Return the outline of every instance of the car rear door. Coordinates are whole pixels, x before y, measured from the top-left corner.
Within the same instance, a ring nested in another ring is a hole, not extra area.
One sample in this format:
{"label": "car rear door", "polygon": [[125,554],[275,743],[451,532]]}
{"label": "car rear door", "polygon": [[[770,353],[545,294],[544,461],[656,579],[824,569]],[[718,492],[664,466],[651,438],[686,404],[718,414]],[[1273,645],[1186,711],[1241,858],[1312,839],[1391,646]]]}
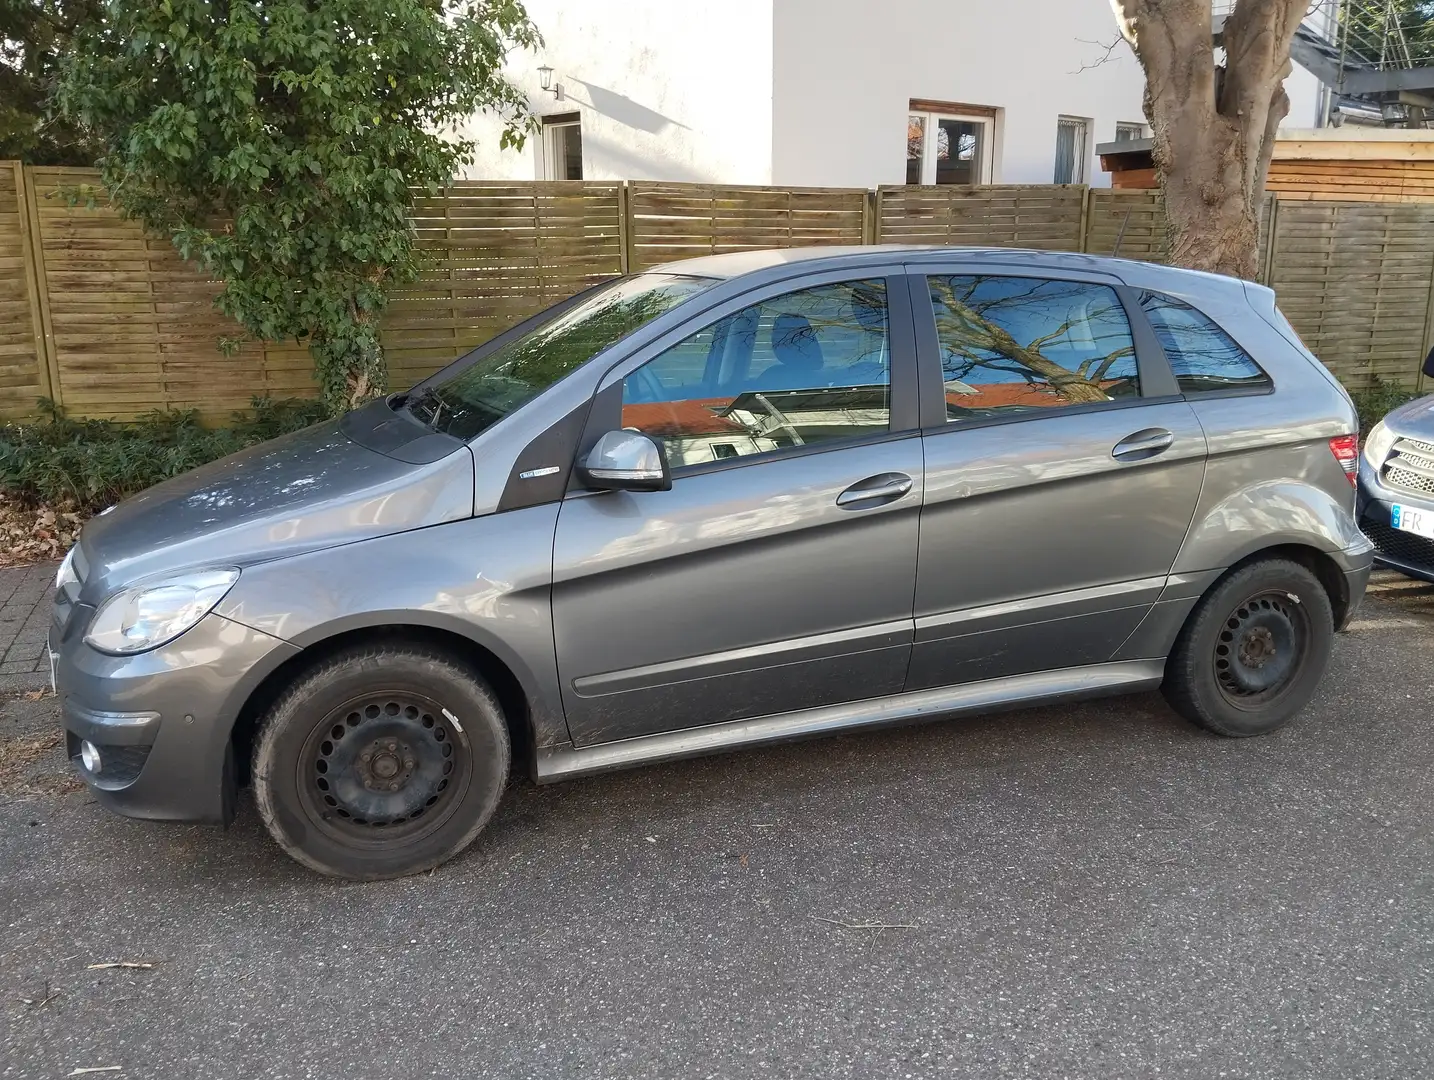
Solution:
{"label": "car rear door", "polygon": [[1160,599],[1200,495],[1206,452],[1204,434],[1128,289],[1105,275],[958,258],[912,268],[927,480],[921,523],[915,612],[916,634],[907,690],[1104,662],[1115,657]]}
{"label": "car rear door", "polygon": [[595,398],[583,445],[620,426],[642,430],[663,443],[674,472],[671,491],[569,492],[558,515],[554,554],[553,611],[558,669],[570,734],[581,745],[896,693],[904,686],[913,635],[912,610],[923,472],[911,310],[900,265],[792,280],[735,300],[686,330],[675,332],[610,372]]}

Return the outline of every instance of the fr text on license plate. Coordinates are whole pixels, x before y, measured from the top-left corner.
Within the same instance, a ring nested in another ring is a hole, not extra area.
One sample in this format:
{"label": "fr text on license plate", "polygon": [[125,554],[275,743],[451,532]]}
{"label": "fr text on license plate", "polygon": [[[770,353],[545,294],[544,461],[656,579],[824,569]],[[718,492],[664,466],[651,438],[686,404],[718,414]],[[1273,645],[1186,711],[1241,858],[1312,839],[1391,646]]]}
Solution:
{"label": "fr text on license plate", "polygon": [[1434,540],[1434,510],[1410,507],[1394,504],[1391,509],[1391,523],[1394,528]]}

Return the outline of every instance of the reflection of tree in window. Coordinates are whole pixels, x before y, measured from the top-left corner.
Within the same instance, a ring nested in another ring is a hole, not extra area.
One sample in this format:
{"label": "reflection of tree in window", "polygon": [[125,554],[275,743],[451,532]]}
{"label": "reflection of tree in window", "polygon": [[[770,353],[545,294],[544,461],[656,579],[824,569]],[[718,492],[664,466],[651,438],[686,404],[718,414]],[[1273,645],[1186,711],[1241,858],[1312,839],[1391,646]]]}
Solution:
{"label": "reflection of tree in window", "polygon": [[1270,379],[1249,355],[1214,322],[1197,310],[1170,297],[1148,292],[1142,294],[1140,302],[1170,363],[1182,392],[1193,393],[1244,388],[1262,389],[1272,387]]}
{"label": "reflection of tree in window", "polygon": [[958,275],[928,279],[936,317],[948,403],[954,418],[1000,410],[1102,402],[1139,393],[1131,329],[1120,300],[1111,288],[1087,283],[1027,278]]}

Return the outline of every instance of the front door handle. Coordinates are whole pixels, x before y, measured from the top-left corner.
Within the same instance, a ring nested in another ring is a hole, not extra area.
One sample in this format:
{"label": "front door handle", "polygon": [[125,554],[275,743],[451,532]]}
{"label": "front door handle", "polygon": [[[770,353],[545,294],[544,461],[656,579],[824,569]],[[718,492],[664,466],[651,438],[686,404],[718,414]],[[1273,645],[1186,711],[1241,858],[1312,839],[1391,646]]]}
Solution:
{"label": "front door handle", "polygon": [[838,496],[836,502],[838,506],[849,509],[861,509],[897,500],[909,492],[914,484],[910,476],[898,473],[885,473],[867,478],[852,485]]}
{"label": "front door handle", "polygon": [[1158,428],[1149,428],[1133,433],[1115,445],[1110,453],[1113,459],[1120,461],[1136,461],[1151,458],[1165,451],[1173,444],[1174,436],[1170,431]]}

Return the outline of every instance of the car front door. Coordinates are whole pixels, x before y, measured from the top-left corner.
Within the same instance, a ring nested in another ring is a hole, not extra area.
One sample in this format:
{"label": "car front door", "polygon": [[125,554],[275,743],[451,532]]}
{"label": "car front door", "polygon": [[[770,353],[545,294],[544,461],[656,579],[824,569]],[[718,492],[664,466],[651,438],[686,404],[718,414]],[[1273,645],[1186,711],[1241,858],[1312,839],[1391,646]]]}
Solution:
{"label": "car front door", "polygon": [[915,640],[908,691],[1112,660],[1153,611],[1193,517],[1203,478],[1207,442],[1192,408],[1181,397],[1168,364],[1129,291],[1109,277],[956,262],[921,269],[912,279],[920,362],[927,485],[921,521]]}
{"label": "car front door", "polygon": [[612,369],[595,397],[583,445],[618,427],[644,431],[663,445],[674,475],[670,491],[569,492],[559,511],[554,548],[553,612],[557,661],[569,730],[577,746],[896,693],[904,684],[913,636],[912,608],[923,475],[911,310],[902,273],[894,266],[853,279],[809,278],[736,300],[688,331],[675,333]]}

